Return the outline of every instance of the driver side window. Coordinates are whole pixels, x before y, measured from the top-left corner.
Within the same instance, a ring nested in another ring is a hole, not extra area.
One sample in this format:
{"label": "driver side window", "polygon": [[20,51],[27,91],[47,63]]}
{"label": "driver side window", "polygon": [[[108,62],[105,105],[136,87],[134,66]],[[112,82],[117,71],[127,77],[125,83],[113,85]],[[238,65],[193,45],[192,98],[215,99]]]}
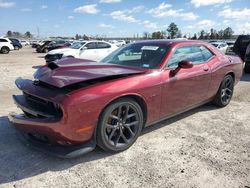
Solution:
{"label": "driver side window", "polygon": [[194,65],[203,63],[204,61],[202,53],[201,54],[200,46],[182,46],[184,47],[177,48],[174,53],[171,57],[169,61],[168,62],[167,67],[170,68],[174,68],[178,66],[179,62],[186,60],[187,61],[191,61]]}

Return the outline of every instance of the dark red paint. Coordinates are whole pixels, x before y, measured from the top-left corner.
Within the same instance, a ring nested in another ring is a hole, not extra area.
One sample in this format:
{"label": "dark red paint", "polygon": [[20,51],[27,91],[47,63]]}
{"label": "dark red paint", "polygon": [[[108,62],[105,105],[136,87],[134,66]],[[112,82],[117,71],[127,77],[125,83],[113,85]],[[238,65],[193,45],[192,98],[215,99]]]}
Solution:
{"label": "dark red paint", "polygon": [[[141,99],[145,103],[147,115],[146,120],[146,125],[149,125],[160,120],[194,107],[213,99],[217,91],[224,76],[228,74],[233,74],[235,79],[235,84],[239,81],[242,74],[242,61],[237,57],[230,56],[225,56],[212,46],[206,43],[195,41],[174,41],[165,43],[172,48],[166,55],[159,69],[148,69],[127,67],[109,64],[109,65],[71,58],[60,61],[54,64],[59,67],[54,70],[45,66],[40,69],[35,76],[35,78],[51,85],[56,89],[39,86],[27,80],[18,80],[17,85],[23,91],[33,96],[53,102],[61,107],[63,116],[57,120],[53,120],[45,118],[28,118],[25,116],[12,116],[11,120],[16,128],[22,132],[29,133],[37,133],[47,135],[51,144],[79,144],[94,139],[94,134],[100,115],[105,107],[113,101],[121,97],[128,96],[133,96]],[[190,68],[182,68],[174,75],[170,74],[173,70],[164,68],[176,47],[193,44],[197,44],[204,45],[216,54],[211,60],[206,63],[194,66]],[[112,76],[124,76],[102,82],[100,81],[70,92],[65,92],[59,88],[80,82],[86,82],[90,80],[109,77]],[[164,41],[159,42],[164,43]]]}

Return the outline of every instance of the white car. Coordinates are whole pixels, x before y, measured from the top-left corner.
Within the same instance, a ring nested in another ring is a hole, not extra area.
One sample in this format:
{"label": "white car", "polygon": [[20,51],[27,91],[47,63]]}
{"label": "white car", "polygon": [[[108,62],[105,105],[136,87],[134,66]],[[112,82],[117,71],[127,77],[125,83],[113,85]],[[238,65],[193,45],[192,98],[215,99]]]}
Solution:
{"label": "white car", "polygon": [[54,50],[49,51],[47,55],[46,54],[45,59],[47,63],[55,60],[60,59],[63,57],[73,57],[78,58],[91,60],[95,61],[99,61],[105,57],[118,48],[116,45],[107,42],[101,41],[77,41],[79,42],[74,42],[72,45],[67,48],[56,49]]}
{"label": "white car", "polygon": [[112,40],[108,41],[112,44],[113,44],[119,47],[125,45],[126,45],[126,41],[124,40]]}
{"label": "white car", "polygon": [[211,42],[211,44],[217,48],[223,53],[225,54],[227,50],[228,46],[225,42]]}
{"label": "white car", "polygon": [[30,42],[25,40],[21,40],[20,43],[23,45],[21,46],[25,46],[30,45]]}
{"label": "white car", "polygon": [[7,54],[8,54],[10,50],[14,50],[14,46],[13,46],[11,41],[7,38],[0,38],[0,53]]}

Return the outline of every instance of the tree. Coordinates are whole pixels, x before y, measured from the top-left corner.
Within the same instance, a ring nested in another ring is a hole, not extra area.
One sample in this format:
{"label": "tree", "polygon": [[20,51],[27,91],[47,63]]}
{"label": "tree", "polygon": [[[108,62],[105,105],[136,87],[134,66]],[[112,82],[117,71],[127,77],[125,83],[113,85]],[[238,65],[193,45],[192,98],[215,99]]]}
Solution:
{"label": "tree", "polygon": [[173,21],[169,26],[168,25],[167,32],[168,32],[170,37],[173,38],[176,36],[179,30],[177,26]]}
{"label": "tree", "polygon": [[211,27],[210,34],[210,39],[215,39],[215,33],[216,31],[212,28]]}
{"label": "tree", "polygon": [[21,36],[20,32],[13,32],[13,36],[17,37],[17,38],[21,37]]}
{"label": "tree", "polygon": [[195,32],[193,36],[191,39],[196,40],[197,40],[197,34]]}
{"label": "tree", "polygon": [[78,34],[76,34],[75,37],[76,40],[79,40],[80,38]]}
{"label": "tree", "polygon": [[221,31],[218,31],[218,39],[223,39],[224,35],[224,31],[223,30],[219,30]]}
{"label": "tree", "polygon": [[164,37],[162,33],[163,32],[158,31],[157,32],[153,32],[152,35],[152,39],[163,39]]}
{"label": "tree", "polygon": [[197,39],[201,40],[205,38],[204,35],[205,37],[205,31],[203,30],[201,30],[199,36],[199,38]]}
{"label": "tree", "polygon": [[83,37],[82,35],[83,40],[89,40],[89,37],[88,36],[84,34]]}
{"label": "tree", "polygon": [[228,39],[232,38],[234,32],[233,32],[232,28],[228,27],[224,30],[223,39]]}
{"label": "tree", "polygon": [[182,34],[180,30],[178,30],[176,37],[178,38],[182,38]]}
{"label": "tree", "polygon": [[32,34],[28,31],[23,35],[28,38],[32,38]]}
{"label": "tree", "polygon": [[12,37],[13,34],[12,31],[9,30],[6,35],[8,37]]}
{"label": "tree", "polygon": [[147,39],[150,38],[150,33],[148,32],[143,32],[143,39]]}

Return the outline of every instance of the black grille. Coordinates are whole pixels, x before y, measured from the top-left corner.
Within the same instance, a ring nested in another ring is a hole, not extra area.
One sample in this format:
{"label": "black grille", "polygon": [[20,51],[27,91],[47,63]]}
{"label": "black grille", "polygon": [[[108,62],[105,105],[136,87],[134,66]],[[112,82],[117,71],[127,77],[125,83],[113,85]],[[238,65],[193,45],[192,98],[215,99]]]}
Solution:
{"label": "black grille", "polygon": [[38,117],[61,118],[62,116],[62,111],[59,105],[50,101],[42,99],[38,97],[28,94],[24,92],[23,94],[23,98],[22,96],[16,96],[16,101],[19,105],[22,110],[23,110],[25,114],[31,117]]}

